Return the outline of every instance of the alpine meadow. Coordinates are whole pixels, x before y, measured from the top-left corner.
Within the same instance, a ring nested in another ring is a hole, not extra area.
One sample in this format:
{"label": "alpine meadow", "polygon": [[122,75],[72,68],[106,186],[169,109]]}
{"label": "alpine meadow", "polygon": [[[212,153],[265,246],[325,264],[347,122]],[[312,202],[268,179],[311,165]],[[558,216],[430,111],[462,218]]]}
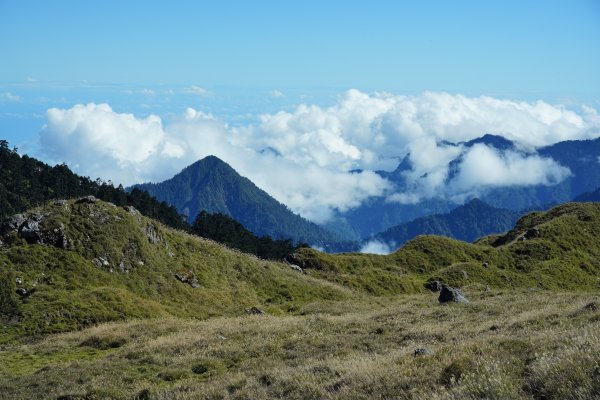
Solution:
{"label": "alpine meadow", "polygon": [[600,94],[598,38],[600,34],[600,4],[595,0],[553,1],[340,1],[112,1],[99,2],[0,0],[0,263],[0,400],[369,399],[428,400],[433,399],[600,400]]}

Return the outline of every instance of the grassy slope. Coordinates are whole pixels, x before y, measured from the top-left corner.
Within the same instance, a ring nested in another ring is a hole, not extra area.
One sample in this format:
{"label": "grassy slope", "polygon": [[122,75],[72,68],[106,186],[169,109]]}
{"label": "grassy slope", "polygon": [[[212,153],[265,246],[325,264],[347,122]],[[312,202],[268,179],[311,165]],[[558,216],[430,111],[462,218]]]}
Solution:
{"label": "grassy slope", "polygon": [[[4,325],[0,334],[6,341],[14,334],[34,334],[69,330],[100,322],[130,318],[167,317],[165,316],[204,318],[216,315],[240,315],[246,307],[259,306],[274,314],[291,311],[308,302],[346,299],[352,294],[346,289],[293,271],[286,265],[265,261],[224,247],[216,243],[175,231],[147,218],[103,202],[92,205],[70,202],[68,208],[49,204],[33,211],[49,215],[43,221],[44,229],[51,229],[63,225],[70,244],[67,250],[47,246],[27,244],[14,233],[4,239],[8,244],[0,248],[0,277],[5,285],[14,285],[15,278],[20,278],[23,283],[17,286],[29,289],[35,287],[37,291],[21,304],[20,299],[21,316]],[[195,288],[176,279],[175,274],[195,277],[201,287]],[[153,245],[145,234],[147,230],[154,231],[160,239]],[[92,261],[101,257],[106,259],[111,265],[98,267]]]}
{"label": "grassy slope", "polygon": [[[597,239],[600,234],[600,203],[568,203],[544,213],[532,213],[520,219],[515,228],[504,235],[483,238],[472,244],[435,236],[419,236],[392,254],[385,256],[361,254],[326,254],[310,249],[299,249],[294,255],[294,262],[310,271],[314,275],[373,294],[386,295],[420,290],[422,283],[427,280],[441,280],[454,286],[479,285],[501,288],[534,287],[556,290],[595,290],[599,288],[600,268],[600,243]],[[523,240],[519,240],[528,230],[538,228],[539,236]]]}
{"label": "grassy slope", "polygon": [[[379,302],[339,303],[337,308],[307,306],[301,316],[248,316],[197,321],[169,319],[108,323],[77,332],[48,336],[32,343],[15,343],[0,350],[0,398],[7,399],[51,398],[92,399],[129,399],[133,398],[172,399],[245,399],[249,398],[332,399],[400,398],[405,399],[591,399],[600,397],[600,306],[598,294],[579,294],[530,291],[489,292],[469,290],[470,305],[438,305],[434,294],[404,296]],[[413,356],[416,348],[428,348],[432,355]]]}
{"label": "grassy slope", "polygon": [[[147,218],[104,203],[93,205],[69,203],[67,208],[48,205],[35,211],[48,214],[43,225],[48,230],[63,224],[71,245],[67,250],[27,244],[13,234],[0,249],[0,277],[5,285],[13,285],[16,276],[23,280],[21,286],[38,290],[25,301],[18,300],[21,316],[3,324],[0,344],[0,399],[53,398],[93,399],[126,398],[331,398],[586,398],[600,397],[600,352],[598,297],[600,204],[568,204],[543,213],[533,213],[521,219],[515,229],[502,236],[490,236],[472,244],[431,236],[418,237],[390,256],[350,254],[332,255],[304,249],[295,255],[309,275],[299,274],[283,264],[267,262],[167,228]],[[422,284],[433,277],[462,287],[471,302],[466,305],[438,305],[435,294],[425,293]],[[263,306],[271,316],[244,316],[244,307]],[[200,287],[196,289],[175,279],[175,273],[196,277]],[[518,238],[535,226],[541,236],[523,241]],[[423,346],[435,354],[416,358],[413,351]],[[100,257],[108,259],[111,265],[98,267],[92,261]],[[158,241],[151,244],[146,232],[154,231]],[[73,332],[41,335],[61,331]]]}

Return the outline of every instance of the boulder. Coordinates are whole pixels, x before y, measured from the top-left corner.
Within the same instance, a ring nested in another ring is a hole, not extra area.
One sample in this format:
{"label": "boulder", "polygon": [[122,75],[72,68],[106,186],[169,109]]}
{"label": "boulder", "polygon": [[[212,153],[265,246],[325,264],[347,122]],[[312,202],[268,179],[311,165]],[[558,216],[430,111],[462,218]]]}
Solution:
{"label": "boulder", "polygon": [[463,303],[468,303],[468,300],[464,296],[458,289],[450,287],[447,285],[443,284],[438,299],[440,303],[450,302]]}
{"label": "boulder", "polygon": [[20,227],[18,231],[20,237],[24,238],[28,243],[33,244],[41,244],[42,240],[42,234],[40,224],[43,220],[43,216],[39,214],[32,214]]}
{"label": "boulder", "polygon": [[436,280],[434,281],[429,281],[424,284],[424,287],[429,290],[433,292],[438,292],[440,291],[442,286],[440,282]]}

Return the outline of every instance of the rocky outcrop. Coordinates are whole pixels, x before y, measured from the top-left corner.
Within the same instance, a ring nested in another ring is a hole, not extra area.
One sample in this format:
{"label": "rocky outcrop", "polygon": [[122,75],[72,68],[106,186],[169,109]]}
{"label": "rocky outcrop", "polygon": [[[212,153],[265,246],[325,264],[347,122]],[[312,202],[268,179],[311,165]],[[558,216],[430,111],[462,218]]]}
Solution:
{"label": "rocky outcrop", "polygon": [[158,230],[156,228],[153,224],[150,224],[146,226],[145,231],[146,236],[151,244],[157,244],[161,242],[162,240],[161,236],[158,234]]}
{"label": "rocky outcrop", "polygon": [[35,213],[28,216],[21,214],[16,214],[8,218],[0,227],[0,235],[3,236],[16,231],[18,236],[24,239],[30,244],[40,244],[53,246],[65,249],[68,247],[69,241],[62,223],[58,226],[53,228],[44,227],[43,222],[45,217],[43,214]]}
{"label": "rocky outcrop", "polygon": [[197,288],[201,286],[198,282],[197,278],[192,274],[191,273],[179,272],[180,273],[175,273],[175,278],[181,282],[189,285],[193,288]]}

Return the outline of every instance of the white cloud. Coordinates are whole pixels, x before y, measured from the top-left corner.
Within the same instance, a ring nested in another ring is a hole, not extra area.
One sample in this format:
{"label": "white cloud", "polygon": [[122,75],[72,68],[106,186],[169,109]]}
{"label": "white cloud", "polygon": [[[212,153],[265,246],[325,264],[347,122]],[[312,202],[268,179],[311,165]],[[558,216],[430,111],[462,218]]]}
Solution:
{"label": "white cloud", "polygon": [[270,92],[271,96],[271,97],[278,98],[284,97],[285,96],[284,93],[278,90],[274,90]]}
{"label": "white cloud", "polygon": [[17,102],[21,101],[21,97],[17,95],[15,95],[9,92],[5,92],[0,94],[0,101],[13,102]]}
{"label": "white cloud", "polygon": [[[94,177],[101,176],[126,185],[143,181],[158,181],[168,178],[190,163],[211,154],[221,158],[290,208],[315,221],[324,221],[337,209],[343,211],[359,205],[372,196],[385,196],[391,201],[414,203],[423,198],[442,195],[456,197],[489,187],[508,185],[549,184],[563,179],[570,172],[553,161],[535,155],[535,148],[564,140],[593,138],[600,135],[600,117],[594,108],[584,107],[577,111],[539,101],[533,103],[427,92],[417,96],[399,96],[386,93],[367,94],[350,89],[331,108],[304,104],[292,111],[261,115],[256,124],[232,127],[215,116],[190,108],[182,115],[171,118],[166,126],[156,114],[143,118],[115,112],[106,104],[78,105],[68,110],[50,109],[47,116],[48,121],[41,133],[42,151],[55,162],[66,161],[80,172]],[[407,188],[396,192],[388,181],[371,171],[379,169],[394,170],[400,158],[410,153],[412,168],[404,172]],[[516,143],[517,149],[500,152],[483,145],[469,146],[447,144],[467,141],[479,137],[485,133],[501,134]],[[194,86],[187,91],[203,96],[208,94],[205,89]],[[448,163],[458,157],[461,161],[450,174]],[[355,169],[366,170],[361,173],[348,173]]]}
{"label": "white cloud", "polygon": [[501,152],[482,144],[477,144],[467,151],[460,166],[460,172],[451,182],[451,188],[454,193],[459,193],[471,191],[482,186],[496,187],[503,186],[522,186],[538,184],[549,185],[558,183],[570,175],[570,171],[549,158],[543,158],[537,155],[527,156],[514,151]]}
{"label": "white cloud", "polygon": [[201,87],[195,85],[191,85],[186,91],[188,93],[194,94],[202,98],[210,96],[211,93],[207,90]]}
{"label": "white cloud", "polygon": [[389,254],[393,251],[387,244],[376,240],[371,240],[361,247],[360,252],[362,253],[366,253],[384,255]]}

